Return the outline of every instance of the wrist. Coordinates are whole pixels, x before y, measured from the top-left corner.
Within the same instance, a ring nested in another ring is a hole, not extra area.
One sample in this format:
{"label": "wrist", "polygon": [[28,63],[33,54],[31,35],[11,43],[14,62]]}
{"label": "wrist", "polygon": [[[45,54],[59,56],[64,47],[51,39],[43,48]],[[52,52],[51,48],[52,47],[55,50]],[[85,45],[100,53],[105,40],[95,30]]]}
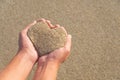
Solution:
{"label": "wrist", "polygon": [[39,80],[37,79],[46,80],[56,80],[57,72],[59,68],[60,64],[56,62],[52,61],[48,61],[46,58],[46,61],[41,61],[43,62],[39,61],[38,64],[35,77],[34,76],[34,80]]}
{"label": "wrist", "polygon": [[30,54],[29,52],[24,50],[20,50],[17,55],[21,56],[20,57],[25,59],[30,62],[34,64],[36,62],[37,58],[36,58],[31,55]]}
{"label": "wrist", "polygon": [[60,65],[61,64],[55,61],[48,61],[46,62],[48,65],[55,66],[57,68],[59,68]]}
{"label": "wrist", "polygon": [[47,61],[40,62],[39,60],[38,65],[38,67],[45,67],[47,65],[55,68],[59,68],[60,65],[61,64],[55,61],[45,60]]}
{"label": "wrist", "polygon": [[47,62],[52,64],[60,66],[62,62],[58,60],[50,59],[48,59]]}

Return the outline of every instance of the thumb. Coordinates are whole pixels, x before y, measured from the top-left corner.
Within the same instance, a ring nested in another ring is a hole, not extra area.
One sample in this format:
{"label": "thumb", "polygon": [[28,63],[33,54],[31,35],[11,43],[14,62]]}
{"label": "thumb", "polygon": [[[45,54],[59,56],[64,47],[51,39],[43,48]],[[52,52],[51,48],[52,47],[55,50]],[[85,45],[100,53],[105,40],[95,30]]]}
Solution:
{"label": "thumb", "polygon": [[25,29],[23,29],[27,32],[29,28],[36,24],[38,22],[36,21],[32,22],[31,24],[27,25]]}

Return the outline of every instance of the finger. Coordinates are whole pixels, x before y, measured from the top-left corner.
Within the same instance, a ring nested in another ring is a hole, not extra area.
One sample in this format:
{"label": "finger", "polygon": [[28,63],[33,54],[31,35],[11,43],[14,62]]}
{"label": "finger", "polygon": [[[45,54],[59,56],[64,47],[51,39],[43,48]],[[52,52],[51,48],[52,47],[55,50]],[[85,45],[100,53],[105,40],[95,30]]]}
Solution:
{"label": "finger", "polygon": [[61,25],[57,24],[53,27],[55,28],[59,28],[60,26]]}
{"label": "finger", "polygon": [[70,51],[71,47],[71,37],[72,39],[71,35],[68,35],[67,37],[67,41],[65,45],[65,49],[68,51]]}
{"label": "finger", "polygon": [[24,37],[27,36],[27,32],[29,28],[35,24],[36,24],[36,21],[33,22],[23,29],[20,33],[20,37]]}
{"label": "finger", "polygon": [[54,27],[49,20],[46,20],[46,22],[50,28],[54,28]]}
{"label": "finger", "polygon": [[47,21],[43,18],[42,18],[35,21],[39,22],[43,22],[41,21],[45,22]]}
{"label": "finger", "polygon": [[33,22],[26,27],[23,31],[27,32],[29,28],[36,24],[38,22],[36,21]]}

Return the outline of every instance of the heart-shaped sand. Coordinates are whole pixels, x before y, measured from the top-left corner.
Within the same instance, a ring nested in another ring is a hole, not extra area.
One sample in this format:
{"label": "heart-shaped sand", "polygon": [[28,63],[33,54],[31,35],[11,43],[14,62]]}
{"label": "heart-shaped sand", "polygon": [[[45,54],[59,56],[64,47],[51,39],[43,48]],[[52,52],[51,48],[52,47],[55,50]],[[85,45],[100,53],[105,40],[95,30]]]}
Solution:
{"label": "heart-shaped sand", "polygon": [[37,23],[28,30],[28,36],[34,45],[34,46],[38,52],[40,57],[41,55],[42,57],[42,55],[50,53],[51,51],[55,51],[54,50],[64,46],[66,41],[66,35],[65,31],[61,28],[60,27],[52,29],[50,28],[49,27],[47,23],[39,22]]}

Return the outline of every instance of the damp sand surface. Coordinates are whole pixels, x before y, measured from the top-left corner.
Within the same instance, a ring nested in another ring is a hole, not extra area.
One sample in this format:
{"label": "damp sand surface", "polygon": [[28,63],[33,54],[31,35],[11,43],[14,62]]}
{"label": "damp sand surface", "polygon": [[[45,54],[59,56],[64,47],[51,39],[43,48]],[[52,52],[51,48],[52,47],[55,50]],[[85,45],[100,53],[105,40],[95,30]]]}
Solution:
{"label": "damp sand surface", "polygon": [[[0,69],[1,69],[7,65],[15,54],[17,53],[18,47],[18,40],[19,32],[26,26],[30,23],[37,19],[44,18],[48,19],[49,20],[54,24],[59,24],[65,27],[68,33],[72,35],[72,46],[71,53],[68,59],[61,66],[59,70],[57,80],[120,80],[120,1],[118,0],[0,0]],[[28,80],[31,80],[35,70],[35,66],[29,75]]]}

